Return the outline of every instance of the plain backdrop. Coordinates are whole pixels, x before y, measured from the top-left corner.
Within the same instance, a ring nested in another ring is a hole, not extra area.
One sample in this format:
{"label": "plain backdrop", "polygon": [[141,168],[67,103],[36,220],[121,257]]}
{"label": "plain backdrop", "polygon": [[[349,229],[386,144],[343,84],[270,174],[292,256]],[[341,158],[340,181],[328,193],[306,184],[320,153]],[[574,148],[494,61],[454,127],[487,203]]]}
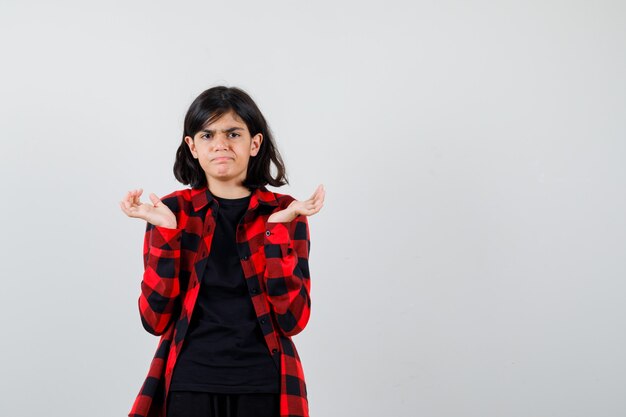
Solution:
{"label": "plain backdrop", "polygon": [[0,416],[126,416],[147,373],[158,339],[142,329],[137,304],[142,274],[143,221],[126,217],[117,204],[128,190],[141,187],[160,196],[185,187],[174,179],[172,168],[186,110],[197,95],[215,85],[239,86],[249,93],[263,111],[286,163],[290,186],[270,189],[306,200],[321,182],[327,188],[324,209],[310,218],[312,315],[306,330],[293,338],[303,360],[312,417],[352,416],[489,417],[616,417],[626,415],[626,190],[626,4],[619,1],[200,1],[0,1],[0,122],[2,186]]}

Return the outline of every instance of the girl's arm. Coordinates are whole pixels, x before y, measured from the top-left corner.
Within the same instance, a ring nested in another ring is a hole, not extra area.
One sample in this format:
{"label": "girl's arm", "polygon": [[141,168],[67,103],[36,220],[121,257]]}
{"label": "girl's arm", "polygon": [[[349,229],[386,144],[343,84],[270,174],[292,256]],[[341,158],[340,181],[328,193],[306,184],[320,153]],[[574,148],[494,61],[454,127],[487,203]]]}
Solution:
{"label": "girl's arm", "polygon": [[264,241],[264,248],[266,260],[266,268],[264,274],[264,279],[270,304],[273,309],[279,329],[285,336],[292,336],[301,332],[305,327],[309,319],[311,303],[310,298],[310,277],[308,261],[310,250],[310,239],[307,215],[299,215],[290,222],[267,222]]}
{"label": "girl's arm", "polygon": [[147,222],[144,238],[144,247],[143,251],[144,269],[143,278],[141,282],[141,293],[138,300],[139,310],[142,324],[146,331],[154,335],[162,335],[167,329],[175,312],[176,304],[179,300],[180,289],[179,280],[181,249],[181,241],[182,229],[177,228],[173,229],[154,225]]}

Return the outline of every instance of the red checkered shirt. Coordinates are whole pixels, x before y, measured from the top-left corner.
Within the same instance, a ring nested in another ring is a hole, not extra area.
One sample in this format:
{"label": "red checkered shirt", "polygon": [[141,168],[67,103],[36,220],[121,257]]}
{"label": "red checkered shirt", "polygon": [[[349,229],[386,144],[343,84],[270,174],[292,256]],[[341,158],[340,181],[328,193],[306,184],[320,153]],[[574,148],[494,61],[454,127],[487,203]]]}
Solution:
{"label": "red checkered shirt", "polygon": [[[280,370],[280,417],[309,417],[306,384],[300,358],[291,337],[299,333],[305,328],[310,316],[310,278],[308,262],[310,243],[307,216],[299,215],[291,222],[267,222],[270,215],[287,207],[295,199],[289,195],[271,192],[265,186],[253,190],[247,211],[237,227],[236,242],[250,297],[270,355]],[[128,416],[133,417],[166,417],[166,403],[173,370],[187,331],[199,290],[200,281],[209,253],[216,223],[212,204],[216,204],[208,188],[179,189],[161,198],[177,217],[177,228],[173,229],[146,224],[143,252],[144,270],[138,302],[141,323],[147,332],[161,337],[146,378]]]}

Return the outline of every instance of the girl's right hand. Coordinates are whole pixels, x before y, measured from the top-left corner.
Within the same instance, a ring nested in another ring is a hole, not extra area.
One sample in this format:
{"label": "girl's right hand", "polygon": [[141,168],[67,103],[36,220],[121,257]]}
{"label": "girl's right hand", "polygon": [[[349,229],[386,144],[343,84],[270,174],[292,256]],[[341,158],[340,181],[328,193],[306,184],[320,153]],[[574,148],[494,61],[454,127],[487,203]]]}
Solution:
{"label": "girl's right hand", "polygon": [[147,203],[141,203],[140,198],[143,191],[141,188],[129,191],[120,203],[122,211],[129,217],[140,218],[154,225],[173,229],[177,227],[177,221],[174,213],[160,200],[156,194],[152,193],[149,196],[153,204]]}

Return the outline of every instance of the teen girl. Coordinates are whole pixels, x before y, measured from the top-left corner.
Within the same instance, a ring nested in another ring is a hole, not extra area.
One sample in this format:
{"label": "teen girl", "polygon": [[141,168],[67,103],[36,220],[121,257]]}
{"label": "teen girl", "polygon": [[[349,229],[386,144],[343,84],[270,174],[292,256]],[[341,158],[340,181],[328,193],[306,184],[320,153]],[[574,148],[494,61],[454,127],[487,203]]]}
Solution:
{"label": "teen girl", "polygon": [[[119,204],[126,215],[146,221],[143,252],[144,270],[138,304],[142,325],[148,332],[161,337],[146,378],[129,414],[135,417],[309,417],[305,378],[299,356],[291,338],[303,330],[310,316],[309,230],[307,218],[322,209],[325,191],[321,183],[309,199],[300,202],[289,195],[268,191],[266,184],[278,187],[288,183],[283,163],[264,117],[252,99],[239,88],[218,86],[205,91],[193,101],[184,120],[183,140],[175,155],[174,174],[178,182],[192,187],[175,191],[159,199],[154,193],[150,194],[151,203],[141,203],[142,189],[130,190]],[[272,162],[278,170],[274,178],[270,172]]]}

